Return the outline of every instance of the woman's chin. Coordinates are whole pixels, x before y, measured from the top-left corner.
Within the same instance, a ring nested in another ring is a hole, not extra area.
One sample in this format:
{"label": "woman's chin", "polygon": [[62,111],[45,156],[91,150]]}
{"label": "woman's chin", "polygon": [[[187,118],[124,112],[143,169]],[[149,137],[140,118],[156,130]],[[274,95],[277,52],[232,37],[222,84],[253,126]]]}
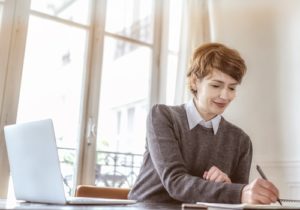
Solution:
{"label": "woman's chin", "polygon": [[215,113],[214,111],[215,115],[220,115],[224,113],[225,109],[225,108],[220,109],[219,107],[216,111],[215,109]]}

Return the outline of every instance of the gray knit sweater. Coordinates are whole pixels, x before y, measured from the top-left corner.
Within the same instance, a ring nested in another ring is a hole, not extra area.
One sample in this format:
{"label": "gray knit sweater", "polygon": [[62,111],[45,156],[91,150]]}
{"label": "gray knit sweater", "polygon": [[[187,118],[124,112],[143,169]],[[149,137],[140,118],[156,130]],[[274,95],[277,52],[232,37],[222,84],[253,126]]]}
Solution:
{"label": "gray knit sweater", "polygon": [[[213,130],[199,125],[190,130],[184,105],[178,106],[155,105],[150,112],[147,121],[147,134],[146,149],[142,166],[136,181],[128,197],[139,201],[154,202],[211,202],[234,203],[240,203],[241,191],[244,185],[248,183],[250,169],[252,157],[252,145],[249,137],[239,128],[233,125],[222,118],[217,134],[214,135]],[[214,165],[228,175],[232,182],[232,184],[209,181],[202,179],[203,172],[207,170]]]}

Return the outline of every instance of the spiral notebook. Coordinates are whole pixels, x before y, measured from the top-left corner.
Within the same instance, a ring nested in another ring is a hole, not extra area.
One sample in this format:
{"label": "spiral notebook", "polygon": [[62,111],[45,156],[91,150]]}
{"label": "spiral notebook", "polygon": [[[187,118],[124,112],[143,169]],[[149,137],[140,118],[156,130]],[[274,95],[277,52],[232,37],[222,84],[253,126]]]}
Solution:
{"label": "spiral notebook", "polygon": [[269,204],[271,205],[253,204],[236,204],[216,203],[212,203],[198,202],[195,204],[182,204],[182,209],[212,209],[210,208],[216,209],[220,208],[221,209],[298,209],[300,210],[300,200],[284,199],[280,199],[281,203],[282,201],[282,207],[279,203]]}

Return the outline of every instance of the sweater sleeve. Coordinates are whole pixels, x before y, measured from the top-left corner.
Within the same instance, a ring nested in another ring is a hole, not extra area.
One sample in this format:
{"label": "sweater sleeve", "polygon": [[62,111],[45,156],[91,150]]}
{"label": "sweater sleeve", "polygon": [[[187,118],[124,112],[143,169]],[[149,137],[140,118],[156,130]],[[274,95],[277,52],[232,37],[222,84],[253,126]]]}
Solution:
{"label": "sweater sleeve", "polygon": [[182,202],[198,202],[196,201],[209,202],[236,203],[240,203],[240,194],[244,184],[231,183],[233,184],[208,181],[196,176],[193,176],[189,174],[186,168],[181,154],[180,145],[176,137],[171,113],[166,106],[157,105],[152,108],[147,120],[147,141],[151,159],[163,185],[171,197]]}
{"label": "sweater sleeve", "polygon": [[231,179],[233,181],[231,182],[248,184],[251,165],[252,159],[252,152],[253,154],[252,144],[250,138],[244,132],[243,134],[244,138],[240,147],[240,155],[237,166],[234,171],[235,171]]}

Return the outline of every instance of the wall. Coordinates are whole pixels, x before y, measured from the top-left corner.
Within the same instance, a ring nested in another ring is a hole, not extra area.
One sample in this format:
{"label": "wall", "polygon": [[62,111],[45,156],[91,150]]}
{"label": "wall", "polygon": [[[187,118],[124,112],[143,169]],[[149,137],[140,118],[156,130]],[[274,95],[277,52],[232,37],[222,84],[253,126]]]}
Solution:
{"label": "wall", "polygon": [[248,71],[242,85],[238,89],[238,95],[236,99],[226,112],[224,116],[229,120],[243,128],[251,137],[254,148],[254,154],[251,175],[251,180],[259,175],[255,170],[255,165],[260,164],[269,178],[278,186],[282,197],[291,197],[300,199],[300,135],[299,131],[300,107],[300,35],[300,1],[294,0],[243,0],[211,0],[209,6],[212,41],[222,42],[231,47],[238,49],[247,62]]}

